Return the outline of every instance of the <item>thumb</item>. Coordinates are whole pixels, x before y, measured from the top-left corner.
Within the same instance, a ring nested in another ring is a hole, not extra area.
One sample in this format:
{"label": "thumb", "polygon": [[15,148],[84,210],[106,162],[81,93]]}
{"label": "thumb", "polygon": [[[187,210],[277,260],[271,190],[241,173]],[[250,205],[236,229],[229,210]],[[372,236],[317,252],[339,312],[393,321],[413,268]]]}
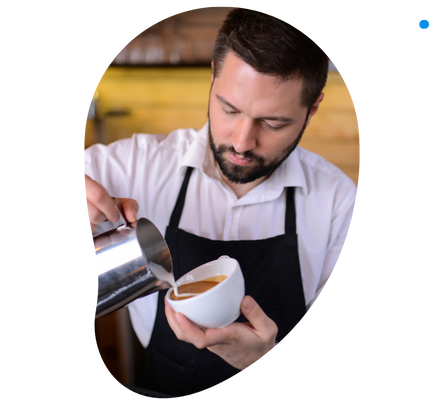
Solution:
{"label": "thumb", "polygon": [[139,206],[136,200],[128,198],[118,198],[119,201],[123,210],[124,215],[127,221],[130,223],[137,221],[137,214],[139,207]]}
{"label": "thumb", "polygon": [[260,332],[267,332],[267,334],[277,334],[277,327],[273,320],[270,319],[264,312],[255,300],[250,296],[245,296],[241,304],[241,309],[242,313],[247,319],[251,324],[254,329]]}

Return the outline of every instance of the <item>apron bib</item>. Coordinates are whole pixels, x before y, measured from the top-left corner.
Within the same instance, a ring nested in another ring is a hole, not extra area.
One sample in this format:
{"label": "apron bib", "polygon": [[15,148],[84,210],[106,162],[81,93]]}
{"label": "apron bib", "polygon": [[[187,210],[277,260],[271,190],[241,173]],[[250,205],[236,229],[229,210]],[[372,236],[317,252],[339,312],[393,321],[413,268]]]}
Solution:
{"label": "apron bib", "polygon": [[[223,241],[206,239],[186,232],[178,228],[185,201],[188,184],[193,168],[189,167],[185,176],[165,237],[172,256],[174,276],[176,280],[198,266],[226,255],[238,260],[245,279],[245,292],[256,300],[262,309],[278,326],[277,341],[282,340],[293,328],[305,314],[306,308],[299,262],[296,229],[296,215],[294,197],[294,188],[287,188],[285,227],[285,234],[261,240]],[[233,367],[216,355],[206,349],[199,350],[191,344],[178,340],[167,322],[164,310],[164,297],[167,290],[159,292],[157,314],[151,339],[146,351],[147,363],[142,382],[145,388],[172,396],[181,396],[194,393],[213,386],[235,375],[239,370]],[[246,318],[242,315],[235,321],[246,322]]]}

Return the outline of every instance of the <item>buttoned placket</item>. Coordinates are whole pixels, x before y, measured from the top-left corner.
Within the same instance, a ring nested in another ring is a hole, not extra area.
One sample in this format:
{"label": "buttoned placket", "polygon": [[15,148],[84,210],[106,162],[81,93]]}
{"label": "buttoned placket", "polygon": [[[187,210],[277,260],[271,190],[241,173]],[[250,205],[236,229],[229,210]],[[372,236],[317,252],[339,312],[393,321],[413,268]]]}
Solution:
{"label": "buttoned placket", "polygon": [[232,206],[228,212],[225,224],[223,241],[235,240],[239,240],[239,222],[242,210],[242,206]]}
{"label": "buttoned placket", "polygon": [[240,226],[242,215],[246,205],[252,205],[274,200],[282,193],[283,189],[279,188],[279,190],[267,191],[264,184],[259,186],[261,190],[260,192],[252,190],[244,196],[238,199],[233,191],[228,186],[218,179],[219,186],[223,189],[226,196],[229,207],[225,221],[223,233],[223,241],[241,240],[240,235]]}
{"label": "buttoned placket", "polygon": [[[243,197],[238,199],[233,190],[230,188],[219,179],[218,180],[219,186],[222,188],[226,196],[229,207],[226,217],[224,225],[223,236],[224,241],[240,240],[239,235],[239,227],[242,213],[245,205],[253,203],[258,202],[257,194],[254,199],[248,194]],[[263,195],[262,198],[263,201]]]}

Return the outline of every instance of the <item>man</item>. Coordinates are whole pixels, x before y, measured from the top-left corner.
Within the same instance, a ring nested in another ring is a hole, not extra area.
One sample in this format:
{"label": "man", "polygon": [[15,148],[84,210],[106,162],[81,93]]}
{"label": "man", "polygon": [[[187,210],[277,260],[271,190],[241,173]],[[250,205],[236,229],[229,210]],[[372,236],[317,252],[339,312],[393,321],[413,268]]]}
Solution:
{"label": "man", "polygon": [[250,365],[266,353],[294,327],[313,303],[332,271],[345,239],[353,210],[356,188],[352,181],[338,169],[320,157],[297,146],[301,136],[320,106],[328,69],[328,58],[312,41],[284,22],[258,12],[236,9],[229,13],[218,34],[215,44],[207,126],[199,130],[178,130],[167,136],[137,135],[109,146],[96,145],[86,151],[86,184],[88,207],[92,230],[105,219],[115,220],[118,215],[111,196],[120,197],[128,221],[135,221],[137,217],[147,217],[163,232],[172,255],[175,279],[204,263],[226,254],[239,260],[246,282],[246,294],[241,307],[242,315],[236,322],[222,329],[200,329],[164,302],[164,292],[137,300],[128,306],[133,326],[147,353],[147,368],[143,385],[152,390],[175,396],[193,393],[217,384]]}

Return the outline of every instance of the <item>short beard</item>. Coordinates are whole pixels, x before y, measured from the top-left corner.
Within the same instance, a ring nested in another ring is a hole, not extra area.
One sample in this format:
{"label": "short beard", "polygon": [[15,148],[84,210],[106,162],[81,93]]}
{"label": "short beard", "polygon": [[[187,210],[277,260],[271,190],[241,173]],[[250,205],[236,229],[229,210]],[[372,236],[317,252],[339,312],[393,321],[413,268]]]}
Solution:
{"label": "short beard", "polygon": [[[208,129],[209,143],[215,159],[223,174],[230,182],[238,184],[246,184],[254,181],[260,178],[270,176],[288,157],[296,148],[304,132],[308,118],[308,114],[304,125],[295,141],[288,146],[275,158],[268,162],[261,156],[257,155],[251,151],[243,153],[237,153],[233,146],[222,145],[216,147],[212,133],[210,119],[208,123]],[[223,158],[224,152],[228,152],[241,158],[249,159],[258,163],[253,168],[236,165]]]}

